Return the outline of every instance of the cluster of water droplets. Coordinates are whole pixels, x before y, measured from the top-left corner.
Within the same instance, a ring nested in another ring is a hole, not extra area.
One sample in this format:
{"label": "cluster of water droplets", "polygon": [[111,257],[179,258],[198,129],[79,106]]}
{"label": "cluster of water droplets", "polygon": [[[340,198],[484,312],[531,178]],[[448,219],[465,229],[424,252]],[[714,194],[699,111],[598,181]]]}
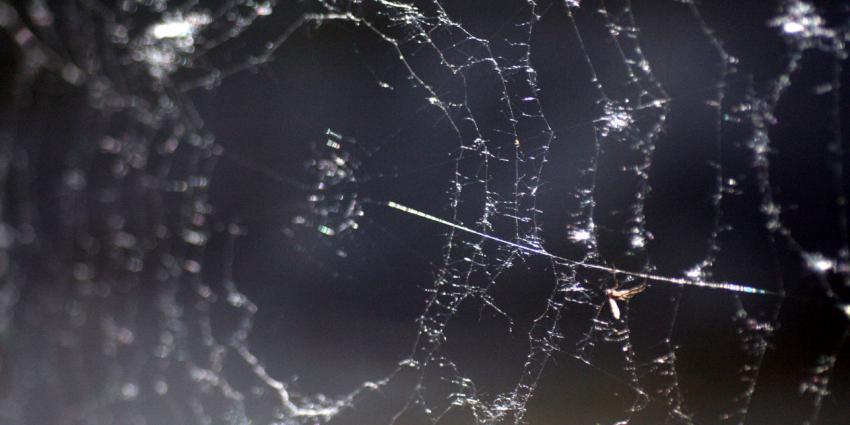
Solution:
{"label": "cluster of water droplets", "polygon": [[306,164],[308,171],[314,179],[306,200],[309,207],[310,215],[298,215],[293,220],[293,224],[307,227],[324,236],[332,237],[340,236],[358,229],[358,220],[364,215],[356,188],[359,163],[352,154],[355,141],[344,137],[328,129],[326,133],[326,140],[314,148],[317,155]]}

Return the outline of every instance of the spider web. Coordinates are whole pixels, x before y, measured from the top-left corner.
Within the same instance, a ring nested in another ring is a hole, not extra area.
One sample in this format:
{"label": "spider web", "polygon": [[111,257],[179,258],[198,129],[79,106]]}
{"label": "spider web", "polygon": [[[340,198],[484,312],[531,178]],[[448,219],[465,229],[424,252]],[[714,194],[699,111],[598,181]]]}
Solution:
{"label": "spider web", "polygon": [[381,423],[411,424],[604,423],[836,423],[850,415],[846,347],[850,281],[845,164],[848,15],[846,6],[795,1],[739,6],[681,1],[405,1],[191,2],[82,0],[73,2],[0,2],[3,42],[0,264],[0,423],[248,424]]}

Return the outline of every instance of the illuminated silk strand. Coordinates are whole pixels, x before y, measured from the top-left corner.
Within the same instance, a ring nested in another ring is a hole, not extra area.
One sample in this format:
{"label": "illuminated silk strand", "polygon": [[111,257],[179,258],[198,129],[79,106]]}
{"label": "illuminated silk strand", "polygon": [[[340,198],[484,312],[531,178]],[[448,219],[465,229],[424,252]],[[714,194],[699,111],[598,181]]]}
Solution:
{"label": "illuminated silk strand", "polygon": [[447,226],[459,230],[485,238],[526,252],[545,256],[565,262],[582,268],[598,270],[631,276],[657,282],[662,282],[685,286],[691,286],[749,294],[768,295],[777,295],[769,291],[745,285],[727,282],[715,282],[675,277],[671,277],[647,273],[630,271],[566,258],[550,253],[544,249],[532,247],[503,239],[452,222],[389,200],[385,205],[391,208]]}

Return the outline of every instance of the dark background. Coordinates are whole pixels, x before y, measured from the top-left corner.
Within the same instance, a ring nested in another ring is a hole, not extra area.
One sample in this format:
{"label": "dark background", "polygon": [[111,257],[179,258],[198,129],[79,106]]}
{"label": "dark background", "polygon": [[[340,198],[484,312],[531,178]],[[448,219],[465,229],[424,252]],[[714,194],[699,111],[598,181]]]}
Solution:
{"label": "dark background", "polygon": [[[136,254],[118,253],[109,217],[122,216],[141,246],[157,222],[178,229],[194,204],[155,185],[201,175],[210,179],[202,200],[210,207],[205,226],[211,235],[202,252],[153,244],[178,258],[198,260],[204,266],[199,278],[186,278],[185,286],[203,281],[220,294],[228,272],[244,294],[258,306],[248,343],[269,372],[301,393],[340,397],[366,381],[387,377],[410,352],[429,289],[443,267],[441,258],[449,228],[387,208],[378,203],[391,200],[447,219],[458,143],[441,111],[427,102],[427,93],[410,81],[397,53],[364,27],[345,22],[301,26],[276,52],[273,61],[225,77],[212,87],[183,90],[210,69],[228,69],[278,35],[311,6],[279,4],[273,15],[257,22],[243,36],[219,46],[201,61],[203,65],[174,74],[164,87],[147,77],[142,66],[119,66],[121,56],[99,47],[85,54],[101,62],[120,93],[138,93],[146,101],[175,98],[180,118],[160,117],[156,125],[139,124],[139,117],[101,106],[89,82],[77,87],[40,71],[30,83],[24,76],[24,49],[4,33],[5,154],[13,165],[5,181],[6,222],[15,227],[19,244],[10,249],[11,270],[26,277],[9,332],[9,382],[33,381],[15,370],[53,366],[27,390],[8,390],[22,411],[22,423],[78,423],[64,416],[86,394],[107,390],[112,377],[94,364],[59,359],[99,357],[101,337],[96,323],[50,334],[74,315],[67,307],[50,307],[78,297],[93,317],[119,317],[118,321],[125,320],[138,337],[127,355],[107,356],[106,363],[138,378],[144,394],[148,364],[160,324],[144,317],[162,317],[153,306],[169,288],[151,283],[161,261],[146,256],[142,272],[130,278],[117,270]],[[846,117],[848,71],[841,72],[840,103],[836,106],[832,93],[816,95],[815,88],[832,81],[835,60],[815,48],[801,53],[803,66],[775,108],[770,137],[770,182],[783,214],[780,216],[799,246],[766,231],[752,151],[747,146],[752,129],[733,120],[735,105],[743,104],[749,94],[761,99],[784,72],[793,48],[767,23],[780,12],[775,2],[710,1],[698,8],[725,48],[740,61],[725,81],[724,113],[733,117],[717,128],[715,110],[707,105],[717,92],[719,58],[686,4],[662,1],[634,1],[640,43],[656,77],[670,96],[670,114],[658,141],[648,179],[652,189],[646,202],[646,228],[655,236],[647,248],[659,275],[678,276],[705,257],[716,211],[709,201],[715,190],[716,137],[721,136],[724,178],[734,178],[740,183],[722,204],[722,223],[731,229],[720,234],[714,280],[742,283],[787,295],[736,295],[726,292],[650,282],[649,289],[631,301],[627,318],[640,374],[648,390],[658,384],[648,371],[654,357],[668,353],[663,341],[668,330],[676,357],[685,408],[695,423],[721,423],[723,413],[733,413],[746,386],[742,368],[752,362],[746,320],[735,318],[742,305],[752,319],[772,324],[746,421],[751,424],[803,423],[814,412],[812,395],[799,390],[821,361],[837,360],[818,424],[842,424],[850,417],[850,370],[847,349],[840,346],[848,318],[835,306],[847,298],[846,272],[817,275],[803,265],[802,251],[835,257],[847,237],[838,230],[841,218],[836,187],[848,189],[846,179],[835,185],[828,142],[849,132],[845,118],[839,133],[834,116]],[[578,259],[583,253],[566,239],[575,208],[573,192],[581,184],[601,112],[589,72],[562,3],[540,4],[531,39],[531,64],[537,73],[540,103],[555,134],[538,197],[544,247],[555,254]],[[463,303],[446,330],[445,355],[473,380],[485,400],[514,388],[528,351],[529,325],[540,314],[554,283],[550,262],[530,256],[513,267],[491,289],[494,300],[513,320],[511,325],[478,302]],[[587,311],[568,309],[561,320],[565,341],[545,370],[525,418],[529,424],[609,423],[623,417],[633,399],[616,345],[599,341],[589,365],[574,358],[581,336],[590,330]],[[292,219],[316,212],[306,200],[315,181],[307,164],[321,154],[328,128],[344,136],[345,149],[358,161],[357,182],[333,188],[328,192],[365,201],[359,230],[329,239]],[[632,160],[623,148],[612,141],[603,141],[595,197],[601,257],[609,265],[634,270],[636,261],[624,247],[631,187],[618,168]],[[217,146],[214,162],[179,151],[166,167],[164,158],[116,181],[107,172],[113,159],[96,151],[103,135],[129,135],[150,143],[149,157],[184,117]],[[443,6],[453,19],[471,32],[492,41],[494,55],[510,63],[513,50],[503,41],[526,19],[527,6],[508,1],[450,1]],[[614,54],[603,24],[592,1],[575,12],[575,19],[598,75],[616,97],[622,83],[622,60]],[[73,52],[90,39],[104,40],[97,12],[80,17],[55,4],[55,31],[41,36],[46,44]],[[333,423],[385,423],[410,394],[410,377],[401,376],[378,395],[370,396]],[[486,132],[505,125],[494,80],[485,68],[469,67],[468,101]],[[150,398],[115,405],[112,420],[120,424],[125,411],[152,423],[192,423],[179,391],[168,409]],[[411,56],[411,65],[446,99],[456,99],[462,87],[424,50]],[[94,302],[57,276],[67,276],[77,263],[97,269],[94,287],[113,291]],[[663,423],[669,397],[658,394],[633,423]],[[827,26],[847,30],[848,7],[833,1],[816,4],[829,20]],[[78,199],[69,201],[68,169],[83,169],[88,183]],[[210,306],[213,323],[228,331],[239,318],[228,310]],[[176,303],[188,311],[184,314],[191,328],[196,291],[177,290]],[[208,349],[188,330],[187,354],[205,359]],[[357,11],[389,31],[401,31],[386,24],[367,2]],[[70,375],[94,375],[94,383],[78,386],[79,376],[51,379],[66,369]],[[471,423],[467,415],[447,416],[440,423]],[[462,208],[458,220],[470,225],[477,216]],[[248,369],[227,371],[236,387]],[[157,17],[140,14],[132,16],[138,28]],[[398,423],[421,423],[415,408]],[[471,188],[463,198],[469,206],[482,198]],[[236,222],[244,234],[234,239],[225,229]],[[62,348],[63,335],[79,336],[77,344]],[[86,248],[86,240],[103,241],[100,251]],[[121,319],[128,303],[141,313]],[[163,373],[185,373],[183,369],[162,365]],[[249,409],[265,412],[264,397]],[[825,296],[824,284],[836,291],[835,300]],[[445,403],[445,393],[432,399],[435,406]],[[107,186],[117,198],[104,200]],[[26,232],[35,232],[34,242],[26,242]]]}

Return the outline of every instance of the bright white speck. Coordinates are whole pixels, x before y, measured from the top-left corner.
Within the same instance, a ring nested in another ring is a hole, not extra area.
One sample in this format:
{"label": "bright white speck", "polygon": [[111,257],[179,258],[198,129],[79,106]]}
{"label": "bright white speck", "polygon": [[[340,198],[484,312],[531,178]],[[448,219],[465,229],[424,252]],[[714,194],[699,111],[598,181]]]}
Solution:
{"label": "bright white speck", "polygon": [[700,266],[695,266],[685,272],[685,275],[693,279],[701,279],[703,276],[703,272]]}
{"label": "bright white speck", "polygon": [[231,292],[227,297],[227,302],[231,305],[238,308],[243,306],[247,301],[247,297],[240,293],[235,292]]}
{"label": "bright white speck", "polygon": [[154,25],[148,30],[150,35],[154,38],[160,40],[164,39],[187,38],[191,37],[195,34],[205,25],[212,21],[209,15],[198,13],[193,13],[184,17],[180,15],[168,15],[160,22]]}
{"label": "bright white speck", "polygon": [[803,25],[797,22],[790,21],[785,23],[781,26],[784,33],[791,34],[795,34],[803,32],[806,29]]}
{"label": "bright white speck", "polygon": [[265,3],[258,4],[255,10],[257,15],[260,16],[267,16],[271,14],[273,10],[271,4],[267,2]]}
{"label": "bright white speck", "polygon": [[133,55],[133,59],[148,63],[150,74],[158,79],[176,70],[181,64],[180,58],[194,51],[195,37],[205,26],[211,22],[211,17],[203,13],[194,13],[184,16],[180,13],[172,15],[165,14],[162,20],[148,27],[143,37],[134,41],[135,47]]}
{"label": "bright white speck", "polygon": [[603,138],[607,136],[611,133],[621,132],[628,128],[634,122],[634,118],[632,116],[625,108],[614,105],[606,105],[604,108],[605,115],[596,121],[604,123],[601,130]]}
{"label": "bright white speck", "polygon": [[642,235],[638,234],[635,234],[630,237],[630,245],[634,248],[641,248],[645,246],[646,244],[646,240]]}
{"label": "bright white speck", "polygon": [[154,37],[158,39],[172,38],[185,37],[190,36],[194,28],[191,22],[185,21],[174,21],[170,22],[166,22],[155,25],[151,30]]}
{"label": "bright white speck", "polygon": [[183,232],[183,240],[188,243],[197,246],[202,246],[206,243],[207,239],[207,235],[205,233],[196,231],[195,230],[185,229]]}
{"label": "bright white speck", "polygon": [[632,118],[626,111],[620,111],[609,114],[605,119],[609,124],[611,128],[617,130],[621,130],[627,127],[632,122]]}
{"label": "bright white speck", "polygon": [[590,231],[585,229],[577,229],[570,232],[569,238],[575,242],[579,242],[586,241],[590,239],[592,235]]}
{"label": "bright white speck", "polygon": [[803,253],[803,258],[808,269],[819,274],[823,274],[834,269],[836,265],[834,260],[825,256],[820,253]]}

